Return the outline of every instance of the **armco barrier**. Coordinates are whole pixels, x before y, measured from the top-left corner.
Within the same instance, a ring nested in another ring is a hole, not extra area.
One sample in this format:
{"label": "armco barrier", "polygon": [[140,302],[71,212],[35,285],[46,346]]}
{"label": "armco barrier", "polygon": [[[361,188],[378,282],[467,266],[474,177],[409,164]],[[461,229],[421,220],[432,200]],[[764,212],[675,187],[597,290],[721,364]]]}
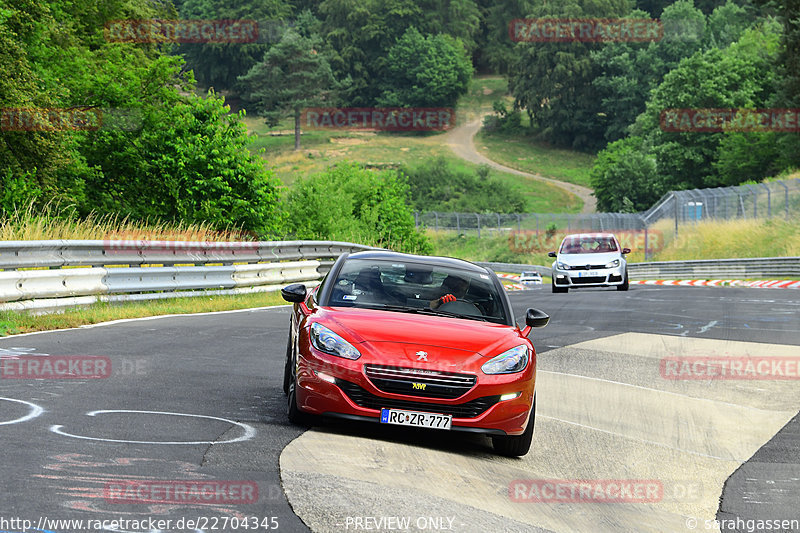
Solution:
{"label": "armco barrier", "polygon": [[[791,277],[800,277],[800,257],[780,257],[772,258],[724,259],[634,263],[628,263],[629,278],[633,280],[682,278],[699,279],[723,279],[727,278],[740,279],[774,277],[780,278]],[[552,271],[550,267],[543,266],[488,262],[477,263],[498,272],[520,273],[524,271],[536,271],[545,276],[550,276]]]}
{"label": "armco barrier", "polygon": [[0,306],[0,310],[46,310],[105,301],[113,302],[195,296],[250,293],[276,290],[289,283],[300,282],[315,286],[330,268],[336,258],[343,253],[375,249],[367,246],[335,241],[201,242],[123,240],[50,240],[46,241],[0,241]]}

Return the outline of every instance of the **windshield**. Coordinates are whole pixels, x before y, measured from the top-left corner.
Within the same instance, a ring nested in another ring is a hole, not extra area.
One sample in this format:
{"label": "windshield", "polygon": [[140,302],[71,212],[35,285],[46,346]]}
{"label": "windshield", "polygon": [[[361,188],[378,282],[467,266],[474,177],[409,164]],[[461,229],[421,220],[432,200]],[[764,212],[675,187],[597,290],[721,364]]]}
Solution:
{"label": "windshield", "polygon": [[566,237],[562,243],[559,254],[579,254],[615,252],[619,251],[616,241],[612,236],[592,235],[574,235]]}
{"label": "windshield", "polygon": [[410,262],[400,262],[369,259],[352,259],[345,262],[333,283],[328,305],[332,306],[380,309],[397,312],[433,314],[508,324],[510,323],[503,304],[503,297],[488,274],[449,267]]}

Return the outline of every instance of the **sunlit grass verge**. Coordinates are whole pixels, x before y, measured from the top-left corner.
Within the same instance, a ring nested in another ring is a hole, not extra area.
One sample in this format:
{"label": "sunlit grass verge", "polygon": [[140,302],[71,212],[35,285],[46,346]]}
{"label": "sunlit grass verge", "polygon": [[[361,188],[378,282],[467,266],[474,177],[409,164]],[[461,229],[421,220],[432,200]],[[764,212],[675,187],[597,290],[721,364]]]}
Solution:
{"label": "sunlit grass verge", "polygon": [[254,240],[254,236],[235,228],[219,231],[206,224],[170,223],[157,223],[131,219],[114,215],[96,215],[92,214],[80,219],[74,216],[70,208],[50,204],[41,209],[35,208],[31,205],[16,210],[0,220],[0,240],[50,240],[55,239],[100,240],[110,239],[133,240],[217,241],[231,241]]}
{"label": "sunlit grass verge", "polygon": [[161,315],[211,312],[281,305],[286,303],[281,297],[279,291],[238,295],[202,296],[119,304],[100,303],[85,307],[68,309],[62,312],[52,314],[34,315],[23,312],[9,311],[0,311],[0,336],[4,336],[22,333],[70,328],[122,319],[146,317]]}
{"label": "sunlit grass verge", "polygon": [[591,188],[590,173],[596,156],[581,152],[548,146],[543,143],[521,135],[518,136],[498,133],[488,133],[481,131],[475,136],[475,145],[477,150],[487,157],[510,168],[580,185]]}

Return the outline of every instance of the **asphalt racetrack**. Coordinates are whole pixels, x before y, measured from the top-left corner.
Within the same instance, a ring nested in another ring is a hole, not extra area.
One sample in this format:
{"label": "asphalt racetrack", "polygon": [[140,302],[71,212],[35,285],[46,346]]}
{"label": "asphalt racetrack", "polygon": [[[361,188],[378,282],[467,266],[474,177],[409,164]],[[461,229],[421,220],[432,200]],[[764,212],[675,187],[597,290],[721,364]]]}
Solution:
{"label": "asphalt racetrack", "polygon": [[[289,315],[287,307],[201,315],[162,317],[0,339],[0,440],[4,452],[0,464],[0,532],[155,531],[499,531],[748,531],[749,525],[789,523],[785,531],[800,531],[800,482],[800,388],[790,369],[800,358],[800,292],[792,290],[633,286],[628,293],[594,288],[552,295],[548,287],[510,294],[518,319],[531,306],[551,314],[551,324],[530,334],[538,353],[536,432],[530,454],[517,460],[495,456],[488,438],[458,433],[389,428],[375,424],[325,421],[308,430],[288,424],[281,385]],[[691,375],[665,362],[678,358],[770,359],[784,377],[720,379]],[[102,367],[96,376],[69,379],[32,379],[30,364],[45,356],[84,356]]]}

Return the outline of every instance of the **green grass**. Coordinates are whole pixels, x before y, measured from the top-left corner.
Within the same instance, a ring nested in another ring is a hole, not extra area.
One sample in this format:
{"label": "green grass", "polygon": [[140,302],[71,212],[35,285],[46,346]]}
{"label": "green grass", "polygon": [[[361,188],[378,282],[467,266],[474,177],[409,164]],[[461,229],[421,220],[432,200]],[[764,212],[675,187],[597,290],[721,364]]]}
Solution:
{"label": "green grass", "polygon": [[[293,136],[272,137],[267,134],[266,126],[248,117],[248,126],[256,137],[258,146],[266,148],[265,159],[283,183],[289,186],[298,179],[324,170],[330,166],[344,160],[356,161],[377,168],[394,168],[406,165],[415,166],[427,159],[440,156],[445,158],[452,167],[460,171],[476,173],[478,166],[458,158],[445,143],[442,134],[430,134],[424,135],[363,132],[315,131],[303,137],[300,151],[293,151]],[[508,184],[526,200],[526,211],[575,213],[580,211],[582,206],[579,198],[556,186],[513,174],[493,171],[490,175]]]}
{"label": "green grass", "polygon": [[590,172],[595,159],[593,155],[575,151],[549,147],[543,143],[532,140],[526,137],[495,133],[491,134],[481,131],[475,136],[475,146],[479,152],[495,161],[511,168],[591,188],[590,177]]}
{"label": "green grass", "polygon": [[[477,166],[455,156],[447,145],[444,133],[430,133],[426,134],[324,130],[302,131],[300,150],[294,151],[293,120],[287,119],[270,129],[261,118],[249,116],[244,120],[253,141],[249,149],[254,152],[264,149],[263,158],[267,166],[272,169],[284,185],[289,186],[298,179],[322,171],[338,162],[346,160],[356,161],[375,168],[391,168],[406,165],[414,166],[429,158],[443,156],[454,169],[475,173]],[[577,213],[582,207],[580,199],[558,187],[512,174],[493,171],[491,175],[511,185],[526,201],[526,211]],[[496,76],[481,76],[473,79],[468,93],[461,98],[457,107],[457,123],[491,112],[493,101],[500,99],[508,100],[506,79]]]}
{"label": "green grass", "polygon": [[277,292],[222,296],[178,298],[137,303],[114,304],[102,303],[82,308],[68,309],[61,313],[40,315],[11,311],[0,311],[0,337],[13,334],[69,328],[121,319],[145,317],[161,315],[194,313],[220,311],[280,305],[285,303]]}

